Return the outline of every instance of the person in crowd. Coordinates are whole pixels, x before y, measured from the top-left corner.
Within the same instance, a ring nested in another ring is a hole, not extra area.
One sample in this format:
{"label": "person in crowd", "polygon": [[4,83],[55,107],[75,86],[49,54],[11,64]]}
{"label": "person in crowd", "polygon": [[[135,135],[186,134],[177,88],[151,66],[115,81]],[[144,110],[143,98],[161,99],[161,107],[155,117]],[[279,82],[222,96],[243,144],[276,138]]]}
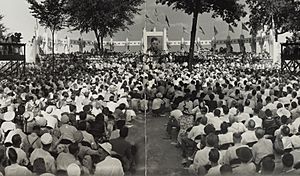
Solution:
{"label": "person in crowd", "polygon": [[111,157],[112,151],[112,146],[110,143],[106,142],[101,144],[100,145],[100,146],[103,150],[103,156],[101,156],[105,159],[101,161],[97,163],[96,163],[94,176],[123,176],[124,174],[123,166],[122,165],[121,161],[116,158]]}
{"label": "person in crowd", "polygon": [[5,168],[4,172],[6,176],[20,176],[18,175],[31,176],[32,174],[32,173],[29,169],[24,166],[22,166],[17,163],[17,159],[18,157],[17,153],[14,148],[9,148],[8,151],[8,158],[11,164]]}
{"label": "person in crowd", "polygon": [[112,145],[112,150],[118,154],[119,154],[122,159],[124,171],[128,171],[131,167],[133,165],[134,159],[132,148],[133,147],[126,139],[126,138],[128,135],[128,128],[124,126],[120,130],[120,137],[113,139],[110,140],[110,144]]}

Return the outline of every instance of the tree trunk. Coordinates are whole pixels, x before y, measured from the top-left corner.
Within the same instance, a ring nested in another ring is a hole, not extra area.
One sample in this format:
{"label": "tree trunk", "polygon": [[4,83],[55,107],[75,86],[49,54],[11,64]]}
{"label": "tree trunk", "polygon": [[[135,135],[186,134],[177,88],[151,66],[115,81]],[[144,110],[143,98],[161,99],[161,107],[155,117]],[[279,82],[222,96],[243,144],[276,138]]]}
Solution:
{"label": "tree trunk", "polygon": [[54,49],[55,45],[55,42],[54,44],[55,38],[54,39],[55,35],[55,30],[53,30],[55,29],[51,30],[52,36],[52,68],[54,72],[55,64],[55,55],[54,57],[55,51],[55,47]]}
{"label": "tree trunk", "polygon": [[96,38],[97,42],[97,46],[98,54],[101,50],[100,37],[100,36],[97,31],[98,30],[94,30],[94,31]]}
{"label": "tree trunk", "polygon": [[192,28],[190,42],[189,56],[188,61],[188,67],[189,71],[192,71],[192,62],[194,55],[194,48],[196,35],[197,23],[198,17],[198,13],[196,10],[193,14]]}
{"label": "tree trunk", "polygon": [[104,54],[104,45],[103,40],[104,38],[102,34],[100,38],[101,40],[101,53]]}

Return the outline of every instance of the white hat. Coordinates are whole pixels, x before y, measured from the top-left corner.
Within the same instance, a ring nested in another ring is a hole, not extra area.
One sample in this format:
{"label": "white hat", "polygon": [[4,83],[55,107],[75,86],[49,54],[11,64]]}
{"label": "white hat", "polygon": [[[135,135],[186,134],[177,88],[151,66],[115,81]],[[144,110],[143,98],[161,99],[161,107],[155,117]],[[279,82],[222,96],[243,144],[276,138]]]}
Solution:
{"label": "white hat", "polygon": [[104,142],[106,143],[99,144],[101,148],[105,150],[107,153],[111,154],[112,152],[112,145],[108,142]]}
{"label": "white hat", "polygon": [[81,170],[79,166],[77,164],[73,163],[71,164],[67,167],[67,175],[70,176],[80,176],[81,174]]}
{"label": "white hat", "polygon": [[50,133],[46,133],[41,136],[41,140],[42,144],[47,145],[52,143],[53,139],[51,134]]}
{"label": "white hat", "polygon": [[46,108],[46,113],[51,114],[53,111],[53,107],[49,106]]}
{"label": "white hat", "polygon": [[8,121],[12,121],[15,117],[15,112],[13,111],[9,111],[5,113],[4,112],[3,120]]}
{"label": "white hat", "polygon": [[23,117],[28,121],[26,122],[30,122],[34,119],[34,115],[33,112],[27,111],[25,113],[24,111]]}
{"label": "white hat", "polygon": [[289,118],[291,115],[291,114],[288,110],[284,108],[281,108],[277,110],[277,113],[279,117],[282,117],[284,115]]}

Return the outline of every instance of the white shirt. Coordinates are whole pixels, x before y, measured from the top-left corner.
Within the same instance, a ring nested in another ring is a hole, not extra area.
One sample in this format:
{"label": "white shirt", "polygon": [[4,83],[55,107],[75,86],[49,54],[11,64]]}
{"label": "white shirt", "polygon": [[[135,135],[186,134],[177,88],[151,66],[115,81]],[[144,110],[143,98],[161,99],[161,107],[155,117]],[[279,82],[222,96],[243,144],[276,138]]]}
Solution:
{"label": "white shirt", "polygon": [[216,130],[217,131],[219,131],[221,128],[220,127],[223,122],[219,117],[211,117],[213,118],[208,118],[208,124],[212,124]]}
{"label": "white shirt", "polygon": [[198,125],[193,127],[189,133],[188,134],[188,138],[193,139],[191,140],[195,140],[195,137],[199,136],[197,135],[205,134],[204,129],[205,126],[201,124]]}
{"label": "white shirt", "polygon": [[232,143],[233,143],[233,133],[232,132],[228,132],[225,134],[220,134],[218,135],[219,139],[219,145],[227,144]]}
{"label": "white shirt", "polygon": [[112,112],[114,112],[117,107],[117,103],[110,101],[109,102],[108,101],[106,105],[108,109]]}
{"label": "white shirt", "polygon": [[241,136],[242,138],[241,143],[245,145],[249,143],[255,142],[258,141],[258,140],[255,134],[255,131],[248,131],[244,132]]}
{"label": "white shirt", "polygon": [[94,175],[97,176],[123,176],[124,174],[122,163],[117,159],[115,158],[110,157],[112,156],[107,156],[105,159],[97,164],[96,163],[96,167]]}

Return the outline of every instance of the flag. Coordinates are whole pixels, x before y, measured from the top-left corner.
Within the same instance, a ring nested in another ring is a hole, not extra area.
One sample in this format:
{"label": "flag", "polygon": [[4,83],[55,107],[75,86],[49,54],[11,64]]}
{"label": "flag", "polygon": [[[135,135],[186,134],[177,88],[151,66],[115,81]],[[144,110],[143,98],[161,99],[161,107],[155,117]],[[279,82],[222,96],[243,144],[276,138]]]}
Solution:
{"label": "flag", "polygon": [[151,18],[146,14],[145,13],[146,20],[153,24],[155,24]]}
{"label": "flag", "polygon": [[188,34],[187,30],[183,25],[183,32],[187,34]]}
{"label": "flag", "polygon": [[244,30],[248,32],[249,32],[249,30],[243,22],[242,25],[242,30]]}
{"label": "flag", "polygon": [[233,33],[235,33],[234,30],[230,24],[229,26],[229,31]]}
{"label": "flag", "polygon": [[154,15],[156,18],[157,22],[159,22],[159,18],[157,9],[155,7]]}
{"label": "flag", "polygon": [[215,26],[214,27],[214,34],[215,36],[219,33],[218,32]]}
{"label": "flag", "polygon": [[199,28],[203,35],[205,35],[205,33],[202,27],[200,25]]}
{"label": "flag", "polygon": [[168,24],[168,27],[170,27],[169,19],[168,19],[167,15],[165,15],[165,19],[167,24]]}

